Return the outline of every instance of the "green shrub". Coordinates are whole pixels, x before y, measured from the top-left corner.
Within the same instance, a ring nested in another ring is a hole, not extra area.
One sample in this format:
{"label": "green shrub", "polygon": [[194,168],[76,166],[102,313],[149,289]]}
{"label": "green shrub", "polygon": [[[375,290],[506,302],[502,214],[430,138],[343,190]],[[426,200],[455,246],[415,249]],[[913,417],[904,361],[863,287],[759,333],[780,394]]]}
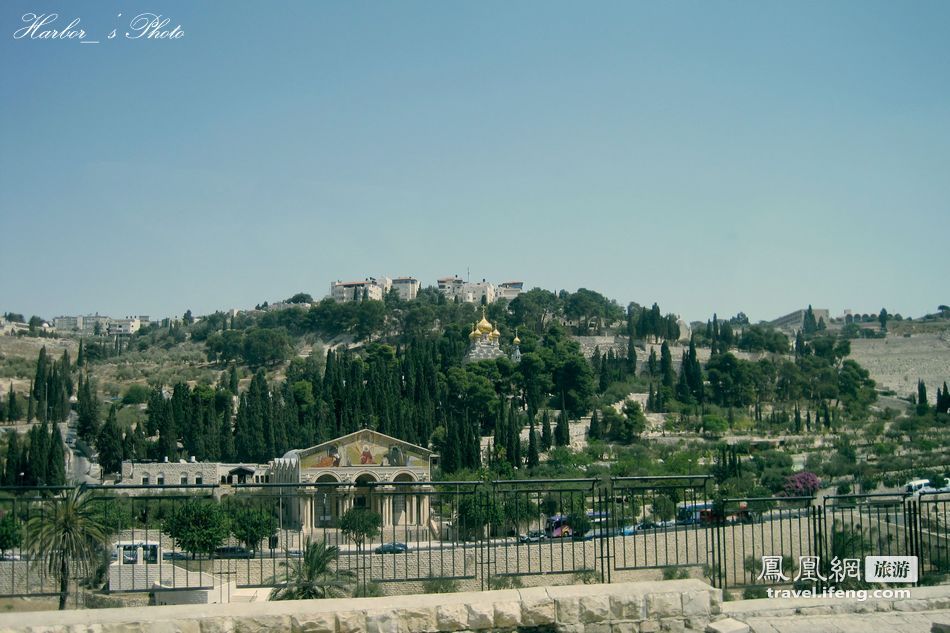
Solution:
{"label": "green shrub", "polygon": [[437,578],[431,577],[422,583],[423,593],[453,593],[458,591],[458,584],[455,580],[446,578]]}
{"label": "green shrub", "polygon": [[742,595],[743,599],[760,599],[768,597],[767,588],[762,586],[751,586],[744,589]]}

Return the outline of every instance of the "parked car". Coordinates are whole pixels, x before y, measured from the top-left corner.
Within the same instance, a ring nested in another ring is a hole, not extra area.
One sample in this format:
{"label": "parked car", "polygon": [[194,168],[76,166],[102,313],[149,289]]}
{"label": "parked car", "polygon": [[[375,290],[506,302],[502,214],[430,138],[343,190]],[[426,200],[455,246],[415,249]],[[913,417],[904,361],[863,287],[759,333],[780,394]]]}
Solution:
{"label": "parked car", "polygon": [[236,546],[225,546],[215,549],[215,556],[218,558],[247,559],[252,558],[252,552],[244,547]]}
{"label": "parked car", "polygon": [[547,539],[547,535],[542,531],[537,530],[533,531],[530,531],[526,534],[519,535],[519,541],[522,543],[533,543],[542,541]]}
{"label": "parked car", "polygon": [[621,528],[620,533],[622,536],[630,536],[635,534],[638,530],[638,526],[634,525],[628,525]]}
{"label": "parked car", "polygon": [[385,543],[375,548],[374,552],[378,554],[397,553],[405,553],[410,551],[408,546],[404,543],[398,542],[393,542],[391,543]]}
{"label": "parked car", "polygon": [[597,527],[589,530],[581,536],[579,540],[587,541],[592,540],[596,538],[603,538],[611,535],[607,529],[602,527]]}
{"label": "parked car", "polygon": [[186,560],[191,558],[191,555],[185,552],[177,551],[171,551],[169,552],[163,552],[162,558],[166,560]]}

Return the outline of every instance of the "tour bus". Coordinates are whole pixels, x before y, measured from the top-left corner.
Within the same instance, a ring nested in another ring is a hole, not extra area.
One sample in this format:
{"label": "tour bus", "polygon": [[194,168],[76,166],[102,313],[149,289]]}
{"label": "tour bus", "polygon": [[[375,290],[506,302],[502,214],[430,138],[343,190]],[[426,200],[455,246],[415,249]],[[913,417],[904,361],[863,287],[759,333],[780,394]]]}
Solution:
{"label": "tour bus", "polygon": [[711,523],[713,518],[713,505],[711,502],[691,503],[682,502],[678,505],[677,510],[676,523],[679,525],[691,525]]}
{"label": "tour bus", "polygon": [[730,503],[724,516],[718,516],[716,508],[712,502],[706,502],[693,503],[683,502],[677,505],[676,525],[708,525],[720,521],[728,523],[748,523],[753,521],[753,514],[748,508],[747,502],[740,502],[736,505]]}
{"label": "tour bus", "polygon": [[557,538],[570,536],[572,534],[572,530],[566,515],[556,514],[548,518],[545,528],[548,538]]}
{"label": "tour bus", "polygon": [[[570,524],[568,515],[556,514],[547,519],[545,528],[545,532],[549,538],[555,538],[568,537],[573,535],[574,531]],[[586,514],[591,524],[591,531],[597,531],[594,533],[606,535],[606,531],[609,520],[609,512],[604,511],[600,512],[587,511]]]}

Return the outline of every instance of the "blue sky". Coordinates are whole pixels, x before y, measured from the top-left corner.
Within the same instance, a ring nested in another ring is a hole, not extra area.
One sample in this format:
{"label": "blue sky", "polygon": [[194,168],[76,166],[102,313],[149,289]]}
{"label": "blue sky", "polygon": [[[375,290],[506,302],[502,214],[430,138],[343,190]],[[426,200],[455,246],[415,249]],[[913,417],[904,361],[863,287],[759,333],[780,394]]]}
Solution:
{"label": "blue sky", "polygon": [[[593,288],[619,301],[652,302],[692,320],[744,311],[753,319],[771,318],[804,305],[921,315],[946,302],[950,244],[950,4],[942,2],[479,2],[17,2],[0,5],[0,309],[50,316],[75,313],[170,315],[252,305],[303,291],[322,297],[331,279],[413,274],[426,284],[453,273],[553,289]],[[23,13],[59,11],[59,25],[78,16],[93,43],[12,39]],[[142,10],[165,15],[186,32],[173,42],[105,39],[108,32]]]}

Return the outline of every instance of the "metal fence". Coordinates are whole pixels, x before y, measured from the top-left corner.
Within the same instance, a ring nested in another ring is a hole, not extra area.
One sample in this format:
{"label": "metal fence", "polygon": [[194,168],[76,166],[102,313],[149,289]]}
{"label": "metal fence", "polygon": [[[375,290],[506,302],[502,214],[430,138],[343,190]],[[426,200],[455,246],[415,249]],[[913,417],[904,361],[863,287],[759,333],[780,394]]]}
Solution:
{"label": "metal fence", "polygon": [[[781,557],[791,584],[800,557],[847,558],[890,554],[919,556],[921,574],[950,573],[950,494],[925,494],[917,497],[895,494],[831,496],[818,501],[808,497],[722,499],[715,496],[713,480],[706,476],[442,482],[403,482],[157,486],[103,486],[90,488],[92,513],[111,537],[82,580],[91,588],[107,588],[113,592],[225,592],[286,586],[302,571],[308,543],[320,542],[340,549],[327,574],[356,584],[362,594],[384,584],[387,592],[439,590],[439,583],[474,589],[563,582],[607,582],[647,577],[646,570],[662,569],[665,577],[702,576],[718,587],[739,588],[763,585],[761,557]],[[61,488],[2,488],[0,498],[0,597],[59,595],[59,583],[47,571],[50,553],[30,554],[26,546],[44,508],[61,502]],[[380,517],[381,527],[364,537],[342,528],[341,520],[356,508]],[[202,527],[190,540],[173,529],[184,517]],[[232,529],[214,527],[221,515],[227,517]]]}

